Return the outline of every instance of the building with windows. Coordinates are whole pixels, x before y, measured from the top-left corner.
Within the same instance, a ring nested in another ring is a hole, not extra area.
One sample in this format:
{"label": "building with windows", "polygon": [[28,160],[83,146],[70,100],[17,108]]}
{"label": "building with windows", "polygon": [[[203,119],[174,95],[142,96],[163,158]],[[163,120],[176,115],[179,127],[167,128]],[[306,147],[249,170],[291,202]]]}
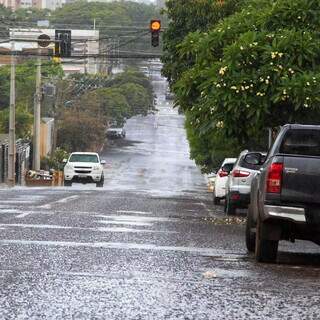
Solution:
{"label": "building with windows", "polygon": [[53,11],[57,9],[62,7],[63,5],[67,3],[67,0],[42,0],[42,9],[48,9]]}
{"label": "building with windows", "polygon": [[0,0],[0,4],[7,8],[9,8],[13,10],[14,11],[18,9],[19,7],[20,9],[20,0]]}
{"label": "building with windows", "polygon": [[58,8],[62,7],[66,2],[66,0],[0,0],[0,4],[1,4],[5,7],[12,9],[14,11],[21,8],[29,8],[46,9],[55,10]]}
{"label": "building with windows", "polygon": [[[91,56],[94,55],[98,55],[100,51],[99,30],[71,30],[72,46],[72,58],[65,58],[61,59],[63,69],[66,74],[77,73],[85,73],[96,74],[101,72],[104,64],[97,58]],[[55,36],[55,29],[36,28],[34,29],[10,29],[10,38],[18,39],[15,44],[15,50],[27,52],[37,52],[38,45],[36,41],[40,34],[47,34],[54,42]],[[11,48],[11,44],[9,42],[0,44],[0,51],[4,53],[9,52]],[[0,65],[5,65],[10,63],[10,57],[3,54],[0,57]],[[51,43],[47,49],[53,51],[54,47],[54,43]],[[84,57],[88,54],[88,58]],[[34,39],[34,42],[30,41]],[[19,57],[20,62],[21,57]]]}
{"label": "building with windows", "polygon": [[27,8],[34,7],[32,8],[42,9],[42,0],[0,0],[0,4],[1,4],[5,7],[12,9],[14,11],[21,8]]}

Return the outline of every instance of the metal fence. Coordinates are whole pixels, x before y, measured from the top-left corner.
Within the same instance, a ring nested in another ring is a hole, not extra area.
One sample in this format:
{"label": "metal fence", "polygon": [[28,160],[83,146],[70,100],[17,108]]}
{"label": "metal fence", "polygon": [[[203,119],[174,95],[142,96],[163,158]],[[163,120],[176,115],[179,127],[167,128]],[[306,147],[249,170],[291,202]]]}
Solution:
{"label": "metal fence", "polygon": [[[24,184],[24,175],[26,171],[30,169],[30,160],[31,148],[30,143],[22,140],[17,140],[16,145],[16,162],[15,166],[16,172],[15,181],[16,179],[16,184]],[[7,139],[2,139],[0,142],[0,183],[6,183],[8,178],[8,143]]]}

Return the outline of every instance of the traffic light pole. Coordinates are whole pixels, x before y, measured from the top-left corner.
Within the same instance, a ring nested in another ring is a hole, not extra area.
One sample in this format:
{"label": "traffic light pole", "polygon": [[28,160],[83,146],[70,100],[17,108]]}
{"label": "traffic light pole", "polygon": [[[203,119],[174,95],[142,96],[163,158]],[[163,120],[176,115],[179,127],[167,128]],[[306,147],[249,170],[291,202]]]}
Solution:
{"label": "traffic light pole", "polygon": [[36,75],[36,91],[35,95],[34,116],[34,132],[33,153],[33,169],[36,170],[40,170],[40,138],[41,116],[41,99],[42,95],[41,90],[41,50],[39,47],[38,52],[38,54],[36,68],[37,66]]}
{"label": "traffic light pole", "polygon": [[[14,187],[15,183],[15,159],[16,149],[15,126],[15,83],[16,63],[16,59],[14,54],[15,48],[15,44],[14,39],[11,43],[11,64],[10,87],[10,103],[9,126],[9,139],[8,162],[8,182],[9,186]],[[13,33],[11,38],[14,38]]]}

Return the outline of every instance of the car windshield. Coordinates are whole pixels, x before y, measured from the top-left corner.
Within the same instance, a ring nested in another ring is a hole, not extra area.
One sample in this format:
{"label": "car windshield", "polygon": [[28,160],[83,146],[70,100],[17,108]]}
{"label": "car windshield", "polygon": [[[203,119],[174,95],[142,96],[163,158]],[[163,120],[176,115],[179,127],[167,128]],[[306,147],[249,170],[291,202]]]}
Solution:
{"label": "car windshield", "polygon": [[97,155],[85,154],[74,154],[70,156],[69,162],[82,162],[95,163],[99,163],[99,161]]}
{"label": "car windshield", "polygon": [[288,131],[284,139],[280,148],[280,153],[289,154],[296,154],[311,156],[320,156],[320,130],[298,129],[296,130],[292,130]]}

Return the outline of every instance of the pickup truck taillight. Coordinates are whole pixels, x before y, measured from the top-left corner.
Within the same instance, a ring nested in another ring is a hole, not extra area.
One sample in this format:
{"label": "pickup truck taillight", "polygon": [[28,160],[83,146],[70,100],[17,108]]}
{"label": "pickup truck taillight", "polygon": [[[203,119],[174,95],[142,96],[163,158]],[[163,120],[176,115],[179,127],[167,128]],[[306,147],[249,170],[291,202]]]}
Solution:
{"label": "pickup truck taillight", "polygon": [[235,177],[248,177],[250,174],[250,172],[242,170],[235,170],[232,172],[232,176]]}
{"label": "pickup truck taillight", "polygon": [[229,175],[227,171],[221,170],[220,169],[218,173],[219,177],[227,177]]}
{"label": "pickup truck taillight", "polygon": [[282,182],[283,168],[283,163],[272,163],[268,170],[267,179],[266,192],[269,193],[281,193]]}

